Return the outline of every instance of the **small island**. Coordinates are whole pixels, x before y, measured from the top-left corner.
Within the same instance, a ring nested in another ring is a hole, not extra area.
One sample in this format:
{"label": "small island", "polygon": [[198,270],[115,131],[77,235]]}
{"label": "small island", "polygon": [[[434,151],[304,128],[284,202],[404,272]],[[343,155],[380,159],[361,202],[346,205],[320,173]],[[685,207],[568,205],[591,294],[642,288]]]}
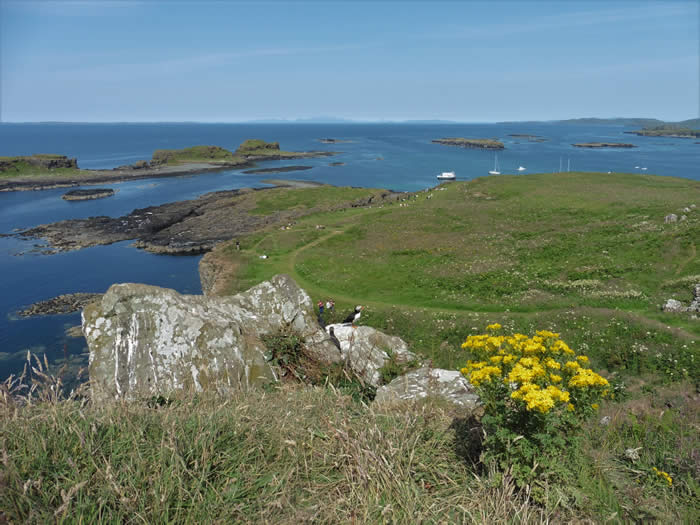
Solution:
{"label": "small island", "polygon": [[627,143],[617,143],[595,142],[589,142],[587,143],[580,143],[572,144],[572,146],[583,148],[633,148],[637,147],[636,145]]}
{"label": "small island", "polygon": [[336,167],[345,165],[345,163],[343,162],[335,161],[337,162],[333,162],[329,163],[329,166]]}
{"label": "small island", "polygon": [[112,196],[115,194],[115,190],[108,188],[98,188],[94,189],[81,189],[69,191],[62,196],[62,199],[69,201],[77,201],[98,199]]}
{"label": "small island", "polygon": [[503,143],[495,139],[475,139],[456,137],[449,137],[447,138],[435,139],[431,142],[444,145],[461,147],[465,148],[476,149],[501,150],[505,148]]}
{"label": "small island", "polygon": [[218,146],[202,145],[179,149],[161,149],[154,152],[150,161],[141,160],[133,164],[110,169],[84,170],[79,168],[76,159],[70,159],[64,155],[42,154],[12,157],[0,157],[0,191],[38,190],[43,189],[75,187],[86,184],[97,184],[149,178],[169,177],[232,169],[253,168],[256,162],[270,160],[287,160],[305,158],[333,156],[336,152],[322,151],[312,151],[296,152],[281,150],[278,142],[267,142],[257,139],[245,140],[234,152]]}

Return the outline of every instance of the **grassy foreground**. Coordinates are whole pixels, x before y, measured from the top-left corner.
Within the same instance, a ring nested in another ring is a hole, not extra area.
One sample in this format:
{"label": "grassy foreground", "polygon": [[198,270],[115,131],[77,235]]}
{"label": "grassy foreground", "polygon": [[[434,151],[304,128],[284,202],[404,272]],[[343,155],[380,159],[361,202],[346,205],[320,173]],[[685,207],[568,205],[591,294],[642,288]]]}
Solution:
{"label": "grassy foreground", "polygon": [[[479,463],[481,429],[477,420],[432,400],[399,407],[367,405],[333,387],[286,386],[220,401],[203,398],[94,406],[81,396],[57,401],[50,388],[35,391],[32,402],[17,403],[0,388],[0,522],[92,522],[459,523],[620,522],[697,523],[700,519],[700,322],[687,314],[663,314],[658,305],[671,296],[689,304],[692,284],[700,281],[700,209],[699,182],[646,175],[570,173],[562,174],[490,177],[407,196],[404,202],[331,211],[334,203],[361,198],[364,190],[339,188],[285,189],[255,193],[251,213],[266,215],[283,209],[327,209],[240,240],[242,251],[223,245],[213,254],[236,269],[221,291],[233,294],[282,271],[293,276],[314,300],[335,298],[337,315],[356,303],[366,306],[361,322],[401,336],[436,366],[456,369],[469,359],[459,343],[491,322],[502,323],[505,332],[555,330],[571,347],[586,353],[611,383],[616,399],[603,402],[596,416],[586,424],[582,445],[562,458],[560,471],[546,473],[527,489],[518,489],[508,472],[492,472]],[[687,216],[682,222],[663,223],[668,213]],[[655,473],[655,468],[671,475],[671,485]]]}

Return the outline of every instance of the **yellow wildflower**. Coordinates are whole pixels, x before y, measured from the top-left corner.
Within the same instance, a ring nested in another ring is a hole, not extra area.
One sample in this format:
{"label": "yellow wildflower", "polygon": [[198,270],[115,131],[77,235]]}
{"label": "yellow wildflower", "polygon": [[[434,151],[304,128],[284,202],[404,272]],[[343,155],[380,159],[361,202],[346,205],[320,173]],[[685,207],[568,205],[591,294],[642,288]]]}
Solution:
{"label": "yellow wildflower", "polygon": [[567,409],[569,412],[573,412],[574,410],[574,405],[570,403],[567,405]]}
{"label": "yellow wildflower", "polygon": [[544,362],[544,363],[548,368],[557,369],[557,370],[561,368],[561,364],[556,361],[553,358],[549,357]]}
{"label": "yellow wildflower", "polygon": [[554,383],[559,383],[562,381],[562,377],[559,375],[554,374],[550,374],[550,380]]}
{"label": "yellow wildflower", "polygon": [[569,386],[581,388],[599,386],[608,386],[609,384],[607,380],[598,374],[589,369],[580,368],[574,376],[569,381]]}
{"label": "yellow wildflower", "polygon": [[595,403],[594,403],[591,405],[594,410],[598,410],[599,408],[599,404]]}
{"label": "yellow wildflower", "polygon": [[655,467],[653,467],[653,471],[657,474],[657,476],[665,480],[669,486],[672,486],[672,477],[666,472],[660,470]]}
{"label": "yellow wildflower", "polygon": [[486,330],[491,331],[496,331],[501,329],[503,327],[498,323],[494,323],[489,325],[486,327]]}
{"label": "yellow wildflower", "polygon": [[584,364],[589,362],[589,358],[587,356],[583,355],[580,355],[576,357],[577,360]]}
{"label": "yellow wildflower", "polygon": [[491,366],[484,366],[482,369],[476,370],[471,373],[469,377],[469,381],[475,386],[480,386],[484,382],[490,382],[492,377],[501,375],[501,370],[499,367]]}

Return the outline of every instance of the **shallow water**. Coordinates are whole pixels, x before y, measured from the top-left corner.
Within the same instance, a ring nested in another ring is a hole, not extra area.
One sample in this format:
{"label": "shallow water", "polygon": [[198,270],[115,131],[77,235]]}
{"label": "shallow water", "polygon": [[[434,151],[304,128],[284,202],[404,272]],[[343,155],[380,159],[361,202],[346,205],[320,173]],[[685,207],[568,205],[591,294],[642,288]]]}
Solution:
{"label": "shallow water", "polygon": [[[0,193],[0,233],[65,219],[100,215],[119,216],[138,208],[191,198],[212,191],[265,185],[262,181],[268,178],[311,180],[342,186],[382,187],[401,191],[415,191],[436,185],[435,175],[443,171],[455,171],[460,181],[486,175],[494,163],[494,153],[431,144],[433,138],[456,136],[479,138],[499,137],[507,147],[497,155],[502,173],[516,173],[517,166],[526,166],[526,173],[557,171],[569,163],[572,170],[635,172],[635,166],[646,167],[646,173],[700,179],[700,145],[689,139],[639,137],[622,133],[630,127],[543,123],[518,123],[514,124],[442,124],[436,125],[354,124],[0,124],[0,155],[59,153],[77,157],[81,168],[110,168],[148,158],[155,149],[184,147],[199,144],[214,144],[233,150],[248,137],[280,142],[281,149],[339,151],[337,157],[265,162],[262,167],[300,164],[314,166],[311,170],[278,174],[244,174],[236,170],[165,179],[151,179],[104,185],[118,190],[115,196],[106,199],[71,202],[60,199],[67,189],[6,193]],[[80,322],[79,314],[18,319],[14,313],[23,306],[64,293],[79,292],[103,292],[114,282],[139,282],[173,288],[184,293],[201,293],[197,268],[200,257],[154,255],[131,247],[130,241],[49,256],[30,253],[34,242],[0,237],[0,380],[20,370],[28,348],[48,355],[49,361],[86,352],[84,340],[66,338],[65,329]],[[588,141],[630,142],[640,147],[633,149],[578,149],[570,144]],[[526,138],[509,136],[512,132],[543,136],[547,142],[528,142]],[[317,139],[327,137],[352,141],[347,143],[322,144]],[[343,166],[331,167],[330,162],[345,162]]]}

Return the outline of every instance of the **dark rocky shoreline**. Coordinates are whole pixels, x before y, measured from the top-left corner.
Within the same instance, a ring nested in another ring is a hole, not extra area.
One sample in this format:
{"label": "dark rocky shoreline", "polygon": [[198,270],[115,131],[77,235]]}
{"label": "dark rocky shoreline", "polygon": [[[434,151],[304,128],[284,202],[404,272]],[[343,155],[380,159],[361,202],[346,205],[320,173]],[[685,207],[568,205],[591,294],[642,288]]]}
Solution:
{"label": "dark rocky shoreline", "polygon": [[[289,221],[311,211],[285,210],[266,215],[251,213],[256,205],[255,199],[245,198],[251,192],[268,191],[274,188],[242,189],[214,192],[203,195],[196,199],[176,202],[134,210],[127,215],[115,218],[102,216],[79,219],[72,219],[41,225],[9,235],[25,239],[44,239],[47,245],[38,247],[36,251],[47,254],[77,250],[91,246],[106,245],[125,240],[135,240],[134,246],[154,253],[180,255],[194,255],[208,252],[218,243],[260,230],[271,225]],[[337,209],[369,205],[378,203],[375,195],[367,198],[338,205]],[[390,202],[403,195],[386,190],[379,198],[381,202]],[[296,183],[292,181],[288,186],[317,186],[318,183]]]}

